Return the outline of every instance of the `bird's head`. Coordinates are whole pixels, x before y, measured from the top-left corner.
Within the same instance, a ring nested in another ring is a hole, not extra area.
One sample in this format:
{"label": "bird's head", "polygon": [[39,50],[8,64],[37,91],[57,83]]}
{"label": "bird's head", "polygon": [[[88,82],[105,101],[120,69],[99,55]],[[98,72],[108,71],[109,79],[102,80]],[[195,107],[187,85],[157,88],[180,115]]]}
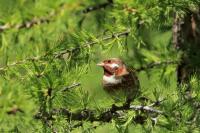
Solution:
{"label": "bird's head", "polygon": [[107,59],[97,64],[99,66],[103,67],[104,71],[104,75],[107,76],[114,76],[118,77],[123,76],[129,74],[129,72],[127,70],[126,66],[122,60],[118,58],[109,58],[111,59]]}

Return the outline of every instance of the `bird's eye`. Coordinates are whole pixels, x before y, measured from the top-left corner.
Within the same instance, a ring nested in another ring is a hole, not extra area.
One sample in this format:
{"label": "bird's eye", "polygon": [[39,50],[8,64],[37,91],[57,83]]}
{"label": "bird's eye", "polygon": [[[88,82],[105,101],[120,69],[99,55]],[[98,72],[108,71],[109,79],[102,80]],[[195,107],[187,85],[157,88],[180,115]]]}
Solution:
{"label": "bird's eye", "polygon": [[111,60],[106,61],[109,63],[111,63]]}

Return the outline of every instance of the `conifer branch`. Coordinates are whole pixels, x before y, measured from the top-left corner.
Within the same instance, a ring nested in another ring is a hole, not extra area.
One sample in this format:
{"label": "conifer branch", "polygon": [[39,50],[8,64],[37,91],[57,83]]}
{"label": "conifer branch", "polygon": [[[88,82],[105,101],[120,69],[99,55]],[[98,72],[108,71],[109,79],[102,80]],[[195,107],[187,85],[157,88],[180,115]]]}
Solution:
{"label": "conifer branch", "polygon": [[91,6],[90,6],[86,8],[81,12],[86,13],[87,13],[98,10],[103,8],[107,8],[105,7],[109,6],[113,4],[113,0],[106,0],[108,1],[104,3]]}
{"label": "conifer branch", "polygon": [[[19,30],[25,28],[30,28],[36,25],[39,25],[45,23],[50,23],[48,22],[52,21],[52,17],[58,16],[57,15],[61,12],[62,12],[63,9],[64,11],[65,3],[64,5],[63,3],[59,5],[58,9],[51,11],[47,16],[39,17],[34,17],[33,19],[26,21],[22,23],[16,24],[12,25],[14,24],[7,23],[3,25],[0,25],[0,33],[10,29],[15,29]],[[81,12],[86,13],[93,11],[101,9],[113,4],[113,0],[108,0],[107,2],[97,5],[88,7]]]}
{"label": "conifer branch", "polygon": [[143,66],[134,70],[138,71],[136,72],[144,71],[145,70],[152,69],[152,68],[164,65],[171,65],[180,63],[177,61],[164,61],[162,62],[155,62],[148,64],[145,66]]}
{"label": "conifer branch", "polygon": [[[59,58],[63,55],[67,53],[72,53],[79,49],[84,48],[89,46],[93,46],[95,44],[99,43],[99,41],[88,41],[90,42],[86,42],[84,45],[70,49],[62,50],[64,51],[54,52],[52,54],[51,50],[47,52],[43,55],[42,56],[34,57],[27,58],[23,60],[11,63],[6,65],[7,66],[1,67],[0,66],[0,71],[6,71],[7,69],[7,68],[16,66],[22,64],[26,63],[30,61],[37,61],[41,60],[47,56],[49,55],[53,55],[54,58]],[[127,36],[130,32],[129,28],[128,30],[127,30],[120,32],[113,33],[112,35],[104,36],[101,40],[101,38],[97,40],[105,41],[118,37]]]}
{"label": "conifer branch", "polygon": [[71,89],[75,88],[81,85],[81,83],[75,83],[71,85],[63,88],[64,89],[59,90],[55,92],[51,99],[54,99],[57,95],[58,93],[67,91]]}
{"label": "conifer branch", "polygon": [[65,4],[60,4],[58,9],[51,11],[47,16],[39,17],[34,17],[33,19],[26,21],[25,22],[13,25],[9,23],[3,24],[5,25],[0,25],[0,33],[6,31],[4,30],[15,29],[19,30],[25,28],[30,28],[36,25],[39,25],[45,23],[49,23],[52,19],[52,17],[54,17],[58,15],[64,8]]}
{"label": "conifer branch", "polygon": [[94,110],[87,109],[76,111],[78,112],[71,112],[70,110],[63,108],[57,109],[53,109],[51,113],[49,114],[45,114],[48,116],[37,115],[41,113],[39,113],[35,115],[35,118],[38,119],[51,118],[52,115],[62,115],[68,118],[70,118],[70,120],[80,121],[84,120],[92,122],[94,121],[109,122],[115,117],[122,117],[116,112],[118,111],[122,111],[129,110],[136,111],[140,110],[141,111],[153,113],[160,114],[164,115],[164,112],[153,108],[152,105],[154,105],[159,102],[160,103],[164,100],[159,100],[161,101],[156,101],[156,102],[150,105],[145,105],[147,106],[141,105],[132,105],[128,107],[126,106],[118,106],[112,105],[112,107],[108,109],[103,109],[105,110],[109,110],[101,113],[102,114],[96,115],[95,113],[97,112]]}
{"label": "conifer branch", "polygon": [[[112,35],[104,36],[101,40],[101,38],[95,41],[90,41],[85,43],[85,44],[78,47],[77,47],[70,49],[62,50],[64,51],[54,52],[52,54],[51,50],[47,52],[43,55],[42,56],[34,57],[27,58],[23,60],[11,63],[3,67],[0,67],[0,71],[6,71],[7,68],[12,67],[29,62],[30,61],[37,61],[41,60],[45,57],[49,55],[53,55],[53,58],[59,58],[63,55],[68,53],[72,53],[75,52],[75,51],[85,47],[92,46],[95,44],[99,43],[99,41],[98,40],[104,41],[106,41],[117,37],[121,37],[126,36],[130,33],[130,29],[127,29],[127,30],[120,32],[113,33]],[[137,68],[136,71],[138,71],[138,72],[153,68],[157,66],[166,65],[174,64],[178,64],[178,61],[167,61],[163,62],[157,62],[151,63],[144,67]]]}
{"label": "conifer branch", "polygon": [[70,89],[77,87],[81,85],[80,83],[75,83],[71,85],[63,88],[61,91],[64,92]]}
{"label": "conifer branch", "polygon": [[101,39],[100,37],[97,41],[91,41],[87,42],[83,45],[82,46],[70,49],[68,49],[61,51],[53,53],[54,57],[57,58],[58,58],[65,54],[69,52],[73,52],[80,49],[85,47],[92,46],[95,44],[99,43],[99,39],[101,41],[105,41],[115,38],[119,37],[126,36],[130,33],[130,29],[127,29],[127,30],[120,32],[114,33],[111,35],[105,36]]}
{"label": "conifer branch", "polygon": [[136,106],[133,105],[129,107],[131,108],[129,109],[138,110],[139,110],[151,112],[161,114],[163,114],[163,112],[159,110],[154,109],[149,106],[135,105]]}
{"label": "conifer branch", "polygon": [[2,32],[6,30],[13,29],[17,29],[17,30],[25,28],[30,28],[36,25],[43,24],[43,23],[47,23],[49,22],[51,17],[49,17],[54,15],[52,14],[51,14],[47,17],[41,17],[39,18],[35,17],[31,20],[18,24],[14,25],[12,25],[8,23],[4,25],[0,25],[0,32]]}
{"label": "conifer branch", "polygon": [[0,71],[5,71],[8,69],[6,68],[13,67],[19,65],[24,64],[30,61],[36,61],[40,59],[42,57],[29,57],[31,58],[26,58],[26,59],[15,62],[5,65],[7,66],[0,67]]}

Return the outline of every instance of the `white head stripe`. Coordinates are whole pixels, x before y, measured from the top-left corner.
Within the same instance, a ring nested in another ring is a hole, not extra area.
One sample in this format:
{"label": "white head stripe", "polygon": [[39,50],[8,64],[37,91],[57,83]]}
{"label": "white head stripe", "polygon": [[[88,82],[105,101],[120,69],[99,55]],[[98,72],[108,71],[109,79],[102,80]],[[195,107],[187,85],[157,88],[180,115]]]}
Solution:
{"label": "white head stripe", "polygon": [[108,64],[108,66],[110,66],[112,68],[119,67],[119,65],[115,63],[111,63],[113,64]]}

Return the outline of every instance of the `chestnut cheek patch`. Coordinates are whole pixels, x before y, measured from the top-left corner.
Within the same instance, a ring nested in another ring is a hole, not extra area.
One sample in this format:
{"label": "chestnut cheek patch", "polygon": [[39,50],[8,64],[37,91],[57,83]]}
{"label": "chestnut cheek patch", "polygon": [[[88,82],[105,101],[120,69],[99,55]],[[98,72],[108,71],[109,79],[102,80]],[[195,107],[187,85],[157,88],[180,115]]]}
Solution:
{"label": "chestnut cheek patch", "polygon": [[123,76],[129,74],[129,73],[126,69],[125,67],[120,67],[122,68],[117,69],[115,73],[116,73],[116,76]]}

